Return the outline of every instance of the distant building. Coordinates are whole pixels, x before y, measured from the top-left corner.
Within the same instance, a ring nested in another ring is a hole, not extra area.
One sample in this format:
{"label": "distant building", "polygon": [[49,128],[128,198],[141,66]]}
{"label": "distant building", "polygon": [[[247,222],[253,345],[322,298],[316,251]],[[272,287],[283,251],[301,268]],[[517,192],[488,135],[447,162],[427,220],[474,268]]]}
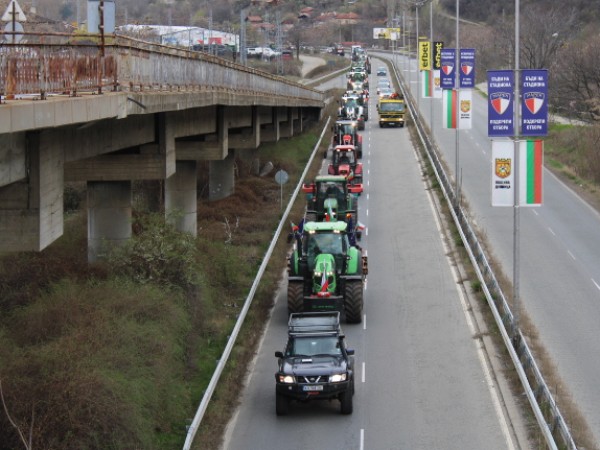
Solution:
{"label": "distant building", "polygon": [[195,45],[224,45],[238,48],[239,44],[239,35],[226,32],[198,27],[173,26],[155,25],[135,25],[131,24],[118,27],[118,31],[128,34],[140,35],[146,37],[150,35],[154,36],[154,40],[166,45],[178,46],[191,48]]}

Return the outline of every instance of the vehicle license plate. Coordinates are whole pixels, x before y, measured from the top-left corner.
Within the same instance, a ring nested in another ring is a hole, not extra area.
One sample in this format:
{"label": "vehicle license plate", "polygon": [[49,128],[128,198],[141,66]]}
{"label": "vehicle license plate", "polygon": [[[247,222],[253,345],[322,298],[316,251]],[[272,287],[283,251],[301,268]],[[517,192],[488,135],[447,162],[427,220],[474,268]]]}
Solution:
{"label": "vehicle license plate", "polygon": [[304,391],[321,391],[323,390],[323,386],[321,385],[307,385],[303,386],[303,388]]}

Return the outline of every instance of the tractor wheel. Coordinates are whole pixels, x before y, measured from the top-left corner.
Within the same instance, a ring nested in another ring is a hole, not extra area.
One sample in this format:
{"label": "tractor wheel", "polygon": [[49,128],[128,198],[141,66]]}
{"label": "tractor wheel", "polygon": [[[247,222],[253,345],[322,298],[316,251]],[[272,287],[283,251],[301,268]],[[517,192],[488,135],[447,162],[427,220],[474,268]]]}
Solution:
{"label": "tractor wheel", "polygon": [[362,148],[359,148],[357,151],[357,157],[358,159],[362,159],[363,155],[362,150]]}
{"label": "tractor wheel", "polygon": [[288,314],[302,312],[303,308],[303,297],[304,291],[303,286],[304,282],[292,281],[288,281],[288,289],[287,293],[288,307]]}
{"label": "tractor wheel", "polygon": [[353,393],[350,387],[340,395],[340,407],[341,413],[347,415],[352,414],[353,410]]}
{"label": "tractor wheel", "polygon": [[278,416],[287,415],[289,411],[289,404],[290,402],[288,398],[280,394],[276,393],[276,413]]}
{"label": "tractor wheel", "polygon": [[344,303],[346,319],[346,323],[361,323],[362,319],[363,301],[363,290],[362,281],[358,280],[353,280],[351,281],[347,281],[345,285],[345,294]]}

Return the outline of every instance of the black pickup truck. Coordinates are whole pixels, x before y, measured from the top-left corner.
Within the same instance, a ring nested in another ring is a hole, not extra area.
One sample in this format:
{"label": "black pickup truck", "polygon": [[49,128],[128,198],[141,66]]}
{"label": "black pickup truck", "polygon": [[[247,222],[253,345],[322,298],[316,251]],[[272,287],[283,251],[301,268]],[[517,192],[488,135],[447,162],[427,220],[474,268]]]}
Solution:
{"label": "black pickup truck", "polygon": [[354,380],[354,350],[346,348],[344,337],[340,325],[340,312],[318,312],[316,313],[292,313],[289,318],[288,327],[288,340],[284,352],[275,352],[278,362],[278,370],[275,375],[276,383],[276,415],[287,415],[292,400],[305,402],[315,400],[340,400],[341,414],[351,414],[353,410]]}

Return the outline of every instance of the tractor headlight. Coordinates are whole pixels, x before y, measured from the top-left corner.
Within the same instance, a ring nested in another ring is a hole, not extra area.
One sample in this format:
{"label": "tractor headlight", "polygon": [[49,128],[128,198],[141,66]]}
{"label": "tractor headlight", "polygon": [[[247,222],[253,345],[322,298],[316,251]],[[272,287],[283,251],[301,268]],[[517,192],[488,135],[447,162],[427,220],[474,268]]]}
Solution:
{"label": "tractor headlight", "polygon": [[281,383],[290,384],[295,383],[295,379],[293,376],[289,375],[279,375],[279,382]]}
{"label": "tractor headlight", "polygon": [[346,381],[347,377],[347,374],[345,373],[341,374],[338,374],[330,375],[329,380],[331,383],[335,383],[339,382]]}

